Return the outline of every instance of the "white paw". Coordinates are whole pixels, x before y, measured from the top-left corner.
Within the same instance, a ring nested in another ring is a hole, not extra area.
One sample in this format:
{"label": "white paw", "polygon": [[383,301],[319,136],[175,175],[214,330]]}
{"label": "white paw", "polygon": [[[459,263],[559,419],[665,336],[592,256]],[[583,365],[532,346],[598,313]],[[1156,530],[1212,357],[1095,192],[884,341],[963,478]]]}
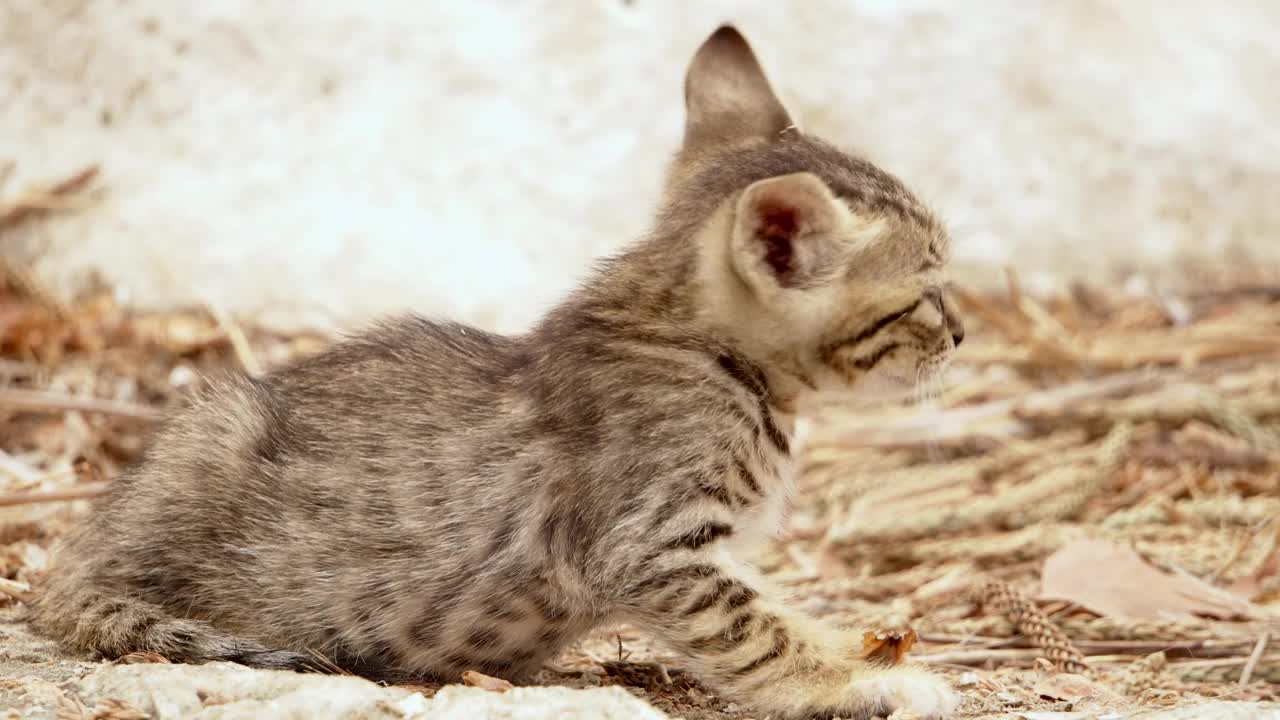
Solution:
{"label": "white paw", "polygon": [[887,670],[855,680],[854,687],[857,692],[881,705],[888,712],[905,710],[930,720],[942,720],[951,716],[959,704],[959,697],[947,681],[925,671],[912,668],[900,668]]}

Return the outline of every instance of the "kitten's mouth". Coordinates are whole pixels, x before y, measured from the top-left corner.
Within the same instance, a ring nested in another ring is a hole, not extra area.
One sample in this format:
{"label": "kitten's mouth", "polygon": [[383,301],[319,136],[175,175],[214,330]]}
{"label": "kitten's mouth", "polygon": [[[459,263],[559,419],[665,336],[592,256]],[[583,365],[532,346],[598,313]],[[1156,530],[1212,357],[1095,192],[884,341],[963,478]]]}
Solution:
{"label": "kitten's mouth", "polygon": [[877,374],[881,382],[886,381],[901,389],[908,390],[915,389],[938,381],[944,374],[950,363],[950,358],[948,354],[941,354],[920,359],[915,365],[914,373],[890,368],[883,368]]}
{"label": "kitten's mouth", "polygon": [[952,353],[947,352],[922,360],[919,364],[917,370],[917,384],[936,383],[944,376],[952,361]]}
{"label": "kitten's mouth", "polygon": [[915,387],[918,383],[918,379],[913,377],[908,377],[907,375],[889,370],[884,370],[879,373],[880,380],[888,382],[903,389],[909,389]]}

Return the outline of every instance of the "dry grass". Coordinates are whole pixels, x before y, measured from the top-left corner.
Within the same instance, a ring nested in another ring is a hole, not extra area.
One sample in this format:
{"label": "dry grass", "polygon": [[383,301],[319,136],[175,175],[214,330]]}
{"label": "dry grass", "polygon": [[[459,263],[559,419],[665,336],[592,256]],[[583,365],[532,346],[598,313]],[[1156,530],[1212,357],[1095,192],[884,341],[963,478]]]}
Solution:
{"label": "dry grass", "polygon": [[[972,331],[949,385],[931,399],[908,407],[820,407],[788,533],[765,560],[764,568],[810,611],[842,624],[880,631],[913,629],[918,639],[909,656],[936,665],[964,689],[968,717],[1008,710],[1177,705],[1203,698],[1274,699],[1280,682],[1280,648],[1274,647],[1280,594],[1280,290],[1255,287],[1162,301],[1082,288],[1067,297],[1035,299],[1021,293],[1013,277],[1008,293],[961,293]],[[119,309],[105,290],[67,307],[55,306],[10,267],[0,292],[0,604],[18,603],[44,570],[48,545],[84,510],[85,503],[136,457],[158,412],[178,404],[203,371],[269,367],[325,346],[326,338],[270,335],[207,310],[138,316]],[[690,718],[741,717],[741,711],[704,689],[646,637],[619,627],[580,643],[547,672],[548,683],[624,683],[665,709]],[[1124,585],[1124,562],[1136,562],[1178,590],[1138,592]],[[1078,555],[1086,540],[1134,550],[1081,566]],[[1055,597],[1042,586],[1092,589],[1081,597]],[[1139,608],[1137,616],[1116,613],[1116,607]]]}
{"label": "dry grass", "polygon": [[[98,173],[98,166],[89,166],[62,180],[50,183],[44,187],[37,187],[28,189],[9,201],[0,202],[0,233],[44,213],[79,209],[87,205],[87,197],[82,194],[90,185]],[[10,167],[0,168],[0,189],[4,188]]]}

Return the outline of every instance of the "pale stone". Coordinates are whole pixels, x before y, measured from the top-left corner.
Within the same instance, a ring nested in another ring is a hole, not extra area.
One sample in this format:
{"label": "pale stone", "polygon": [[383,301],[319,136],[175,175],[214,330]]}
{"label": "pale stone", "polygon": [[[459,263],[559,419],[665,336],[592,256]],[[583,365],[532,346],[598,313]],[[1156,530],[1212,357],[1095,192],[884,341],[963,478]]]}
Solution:
{"label": "pale stone", "polygon": [[142,306],[211,300],[233,313],[284,327],[331,322],[346,326],[404,306],[501,330],[522,329],[565,292],[596,258],[645,232],[665,162],[681,138],[683,73],[694,48],[720,21],[733,20],[746,33],[801,127],[864,151],[910,183],[953,225],[965,280],[1001,279],[1001,265],[1017,261],[1029,288],[1127,263],[1143,271],[1185,254],[1214,269],[1245,256],[1280,259],[1280,203],[1275,203],[1275,168],[1280,167],[1278,2],[1161,4],[1115,0],[1089,2],[898,0],[871,2],[755,2],[425,3],[414,0],[316,4],[303,15],[286,0],[225,0],[212,4],[141,0],[126,3],[7,0],[0,4],[0,177],[10,159],[16,166],[0,197],[14,197],[30,182],[57,180],[96,162],[106,193],[94,207],[8,232],[0,252],[44,251],[39,276],[60,288],[96,268]]}

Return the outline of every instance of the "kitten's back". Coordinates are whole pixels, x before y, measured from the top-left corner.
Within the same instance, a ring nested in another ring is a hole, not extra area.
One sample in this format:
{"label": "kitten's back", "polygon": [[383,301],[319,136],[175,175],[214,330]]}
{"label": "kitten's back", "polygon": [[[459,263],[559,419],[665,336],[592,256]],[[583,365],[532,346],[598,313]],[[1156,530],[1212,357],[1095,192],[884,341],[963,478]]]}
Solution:
{"label": "kitten's back", "polygon": [[[114,481],[84,526],[72,532],[60,554],[66,558],[35,609],[35,622],[85,650],[123,654],[145,637],[160,651],[170,649],[176,659],[234,659],[227,647],[246,644],[204,624],[205,620],[278,647],[333,647],[361,635],[359,625],[386,596],[408,564],[438,564],[441,555],[462,556],[471,543],[448,518],[464,510],[483,526],[488,486],[484,481],[486,432],[511,410],[500,406],[508,380],[521,363],[514,340],[460,325],[411,316],[390,321],[299,363],[255,380],[236,373],[214,379],[156,433],[144,458]],[[132,609],[119,596],[133,594],[145,587],[147,601]],[[447,500],[469,494],[478,502],[464,508]],[[165,621],[173,609],[190,619]],[[419,514],[434,504],[440,508],[432,517]],[[357,571],[379,562],[385,571]]]}

